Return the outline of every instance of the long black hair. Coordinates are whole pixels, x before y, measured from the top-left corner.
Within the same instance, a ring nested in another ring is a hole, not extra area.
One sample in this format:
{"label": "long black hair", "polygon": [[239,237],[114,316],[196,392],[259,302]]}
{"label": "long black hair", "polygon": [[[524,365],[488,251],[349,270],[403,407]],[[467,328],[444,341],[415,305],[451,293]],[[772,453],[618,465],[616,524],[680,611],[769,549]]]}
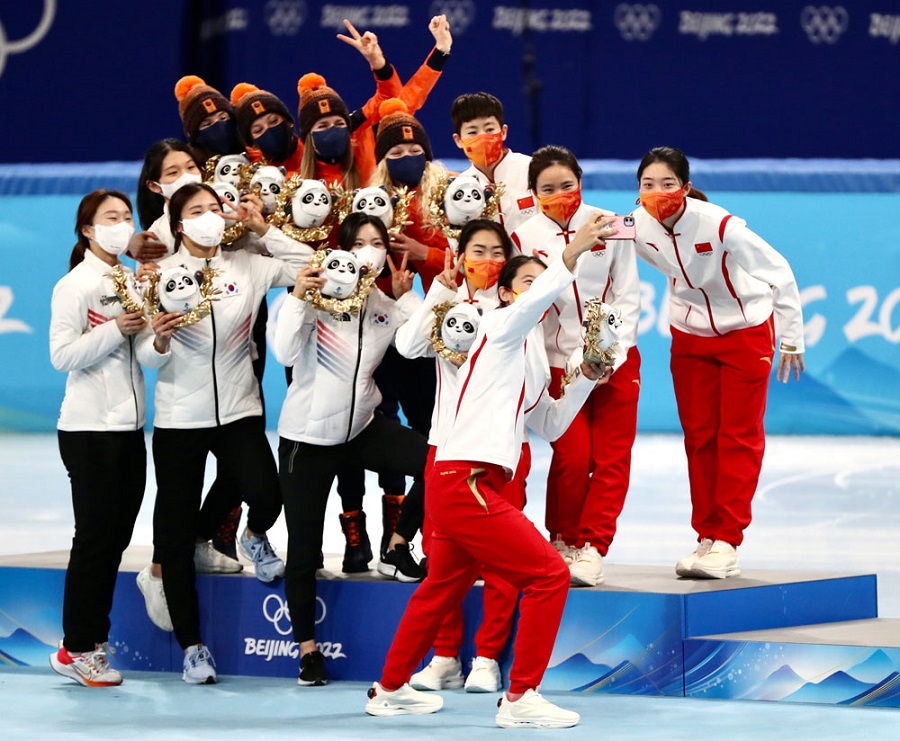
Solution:
{"label": "long black hair", "polygon": [[173,151],[179,151],[187,153],[196,161],[195,154],[189,145],[179,139],[167,138],[153,144],[146,152],[137,188],[137,204],[140,223],[143,229],[148,229],[164,212],[165,198],[160,194],[150,190],[148,186],[148,181],[157,182],[161,176],[163,161],[168,154]]}

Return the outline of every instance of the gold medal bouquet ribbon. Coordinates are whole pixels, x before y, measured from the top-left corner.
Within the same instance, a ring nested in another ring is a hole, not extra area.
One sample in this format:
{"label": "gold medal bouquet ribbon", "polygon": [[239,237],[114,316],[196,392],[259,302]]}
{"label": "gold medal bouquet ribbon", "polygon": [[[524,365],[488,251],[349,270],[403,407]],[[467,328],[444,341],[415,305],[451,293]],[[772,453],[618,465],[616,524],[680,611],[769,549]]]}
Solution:
{"label": "gold medal bouquet ribbon", "polygon": [[[583,350],[583,359],[585,363],[609,366],[614,364],[618,348],[618,340],[610,342],[610,337],[607,328],[609,313],[606,309],[607,305],[599,298],[595,297],[587,300],[585,304],[585,336]],[[564,394],[566,386],[581,372],[579,366],[564,376],[561,383],[561,395]]]}

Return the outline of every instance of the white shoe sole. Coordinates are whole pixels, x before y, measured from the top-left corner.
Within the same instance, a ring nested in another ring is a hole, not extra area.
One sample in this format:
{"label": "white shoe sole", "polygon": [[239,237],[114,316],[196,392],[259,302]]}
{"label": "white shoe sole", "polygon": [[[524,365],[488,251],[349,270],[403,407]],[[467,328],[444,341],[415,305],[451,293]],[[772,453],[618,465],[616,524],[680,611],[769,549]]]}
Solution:
{"label": "white shoe sole", "polygon": [[502,686],[500,682],[489,686],[485,684],[467,683],[464,690],[468,693],[494,693],[499,692]]}
{"label": "white shoe sole", "polygon": [[209,685],[217,683],[217,678],[215,675],[207,677],[203,679],[197,678],[190,678],[183,672],[182,679],[185,683],[193,685]]}
{"label": "white shoe sole", "polygon": [[388,717],[402,715],[418,715],[431,714],[439,711],[443,706],[442,700],[440,704],[430,705],[377,705],[371,706],[367,704],[365,710],[368,715],[379,717]]}
{"label": "white shoe sole", "polygon": [[402,573],[399,568],[379,561],[377,568],[378,573],[395,580],[406,583],[416,583],[421,581],[421,579],[414,577],[410,577]]}
{"label": "white shoe sole", "polygon": [[604,581],[604,576],[602,573],[598,576],[577,573],[571,570],[570,575],[570,585],[578,587],[593,587],[601,585]]}
{"label": "white shoe sole", "polygon": [[574,720],[564,720],[551,718],[525,719],[515,719],[498,715],[495,719],[498,726],[505,728],[565,728],[574,727],[580,721],[580,717]]}
{"label": "white shoe sole", "polygon": [[168,621],[166,622],[159,620],[152,615],[149,609],[146,589],[148,585],[144,581],[141,577],[142,572],[137,575],[136,582],[139,590],[144,598],[145,604],[145,610],[147,613],[148,617],[155,626],[166,632],[174,632],[174,627],[171,621],[171,617],[167,614]]}
{"label": "white shoe sole", "polygon": [[49,661],[52,669],[61,676],[71,679],[83,686],[88,687],[107,687],[118,686],[122,684],[122,680],[111,682],[91,682],[73,668],[58,661],[56,654],[50,654]]}
{"label": "white shoe sole", "polygon": [[696,564],[687,572],[681,575],[691,578],[700,579],[723,579],[731,577],[736,577],[741,575],[741,570],[738,565],[717,569],[705,568]]}

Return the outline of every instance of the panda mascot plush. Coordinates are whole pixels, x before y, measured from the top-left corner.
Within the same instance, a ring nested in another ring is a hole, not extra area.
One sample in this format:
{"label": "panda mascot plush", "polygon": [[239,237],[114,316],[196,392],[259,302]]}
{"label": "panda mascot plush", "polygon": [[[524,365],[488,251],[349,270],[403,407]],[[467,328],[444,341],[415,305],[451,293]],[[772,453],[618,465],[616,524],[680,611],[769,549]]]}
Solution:
{"label": "panda mascot plush", "polygon": [[285,168],[265,165],[258,168],[250,180],[250,188],[252,192],[257,192],[262,200],[264,208],[264,214],[268,215],[274,213],[277,205],[277,198],[282,189],[285,178]]}
{"label": "panda mascot plush", "polygon": [[447,221],[453,228],[460,228],[469,222],[482,216],[487,202],[487,196],[484,187],[473,176],[459,176],[449,180],[444,196],[443,206]]}
{"label": "panda mascot plush", "polygon": [[325,223],[332,210],[333,200],[332,195],[322,180],[303,179],[290,199],[291,217],[296,226],[302,228],[311,228],[318,227]]}
{"label": "panda mascot plush", "polygon": [[323,269],[322,277],[326,280],[320,291],[323,297],[342,299],[348,298],[355,292],[360,276],[360,265],[355,254],[342,250],[330,250],[322,263]]}
{"label": "panda mascot plush", "polygon": [[229,154],[218,157],[216,161],[212,179],[213,183],[226,183],[236,188],[238,187],[241,174],[241,168],[250,165],[249,160],[246,154],[242,153],[238,154]]}
{"label": "panda mascot plush", "polygon": [[440,336],[444,343],[445,347],[455,352],[467,353],[471,347],[478,329],[482,312],[471,303],[460,303],[449,309],[444,316],[440,329]]}
{"label": "panda mascot plush", "polygon": [[160,276],[158,294],[160,305],[166,312],[181,313],[186,313],[196,308],[201,302],[200,287],[196,278],[184,266],[175,266],[164,270]]}
{"label": "panda mascot plush", "polygon": [[351,209],[352,212],[361,212],[380,219],[389,230],[393,224],[394,212],[394,206],[391,198],[384,186],[361,188],[354,192]]}

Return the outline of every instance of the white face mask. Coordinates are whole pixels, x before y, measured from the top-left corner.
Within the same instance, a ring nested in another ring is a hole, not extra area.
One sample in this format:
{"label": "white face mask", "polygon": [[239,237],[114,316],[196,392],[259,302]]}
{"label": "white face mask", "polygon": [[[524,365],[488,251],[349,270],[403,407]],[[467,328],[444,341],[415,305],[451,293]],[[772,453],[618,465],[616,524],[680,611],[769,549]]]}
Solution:
{"label": "white face mask", "polygon": [[213,211],[207,211],[198,217],[183,219],[181,223],[184,234],[197,244],[203,247],[214,247],[219,245],[223,239],[225,228],[225,221],[220,215]]}
{"label": "white face mask", "polygon": [[385,249],[378,248],[371,245],[365,245],[354,250],[353,253],[361,263],[369,264],[376,275],[380,274],[385,264],[387,252]]}
{"label": "white face mask", "polygon": [[156,183],[160,188],[163,196],[166,200],[170,200],[172,196],[178,189],[187,184],[192,183],[199,183],[203,181],[199,173],[191,173],[185,172],[174,181],[170,183]]}
{"label": "white face mask", "polygon": [[125,252],[131,239],[134,234],[134,225],[128,222],[124,221],[111,225],[98,224],[93,225],[94,233],[94,241],[106,252],[112,255],[119,256]]}

